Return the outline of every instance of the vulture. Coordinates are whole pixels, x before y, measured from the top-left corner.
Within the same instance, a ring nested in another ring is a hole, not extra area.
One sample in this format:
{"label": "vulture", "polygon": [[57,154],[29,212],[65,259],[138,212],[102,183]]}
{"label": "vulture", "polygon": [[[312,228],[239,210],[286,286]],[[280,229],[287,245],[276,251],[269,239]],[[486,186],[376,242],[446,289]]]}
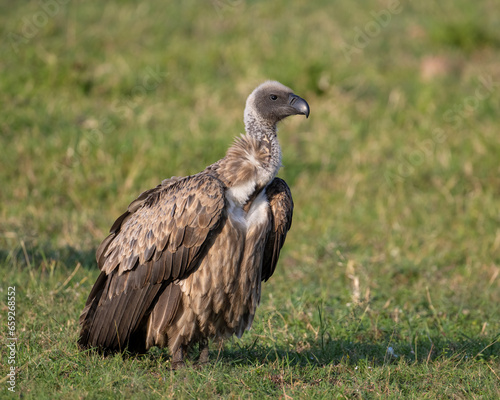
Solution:
{"label": "vulture", "polygon": [[251,327],[261,294],[261,282],[269,279],[274,273],[280,252],[292,222],[293,202],[289,186],[276,176],[281,166],[282,156],[277,136],[277,123],[290,115],[310,115],[308,102],[277,81],[266,81],[255,89],[247,99],[244,114],[245,133],[238,137],[223,158],[193,176],[168,178],[155,188],[143,192],[113,224],[108,235],[96,250],[96,258],[100,273],[89,295],[79,320],[80,330],[78,344],[81,349],[96,348],[102,352],[125,351],[143,353],[153,346],[169,347],[173,369],[183,366],[186,353],[191,346],[199,344],[199,364],[208,363],[208,339],[222,340],[234,334],[239,337]]}

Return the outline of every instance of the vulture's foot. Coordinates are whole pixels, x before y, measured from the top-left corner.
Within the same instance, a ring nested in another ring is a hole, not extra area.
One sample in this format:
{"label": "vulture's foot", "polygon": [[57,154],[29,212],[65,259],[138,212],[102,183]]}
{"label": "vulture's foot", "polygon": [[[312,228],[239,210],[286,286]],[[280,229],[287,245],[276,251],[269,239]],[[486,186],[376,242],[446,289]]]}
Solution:
{"label": "vulture's foot", "polygon": [[181,346],[175,351],[174,351],[171,363],[172,367],[171,366],[172,370],[175,370],[180,369],[185,367],[184,357],[185,353],[185,346]]}
{"label": "vulture's foot", "polygon": [[208,364],[209,360],[209,352],[208,339],[204,339],[200,340],[199,344],[199,348],[200,354],[198,362],[201,366],[202,365]]}

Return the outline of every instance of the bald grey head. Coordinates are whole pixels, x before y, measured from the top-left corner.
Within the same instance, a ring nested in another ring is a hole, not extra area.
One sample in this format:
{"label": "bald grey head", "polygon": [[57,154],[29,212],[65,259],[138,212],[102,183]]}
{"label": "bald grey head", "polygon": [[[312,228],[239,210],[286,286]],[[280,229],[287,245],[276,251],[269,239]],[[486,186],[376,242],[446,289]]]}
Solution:
{"label": "bald grey head", "polygon": [[260,131],[264,128],[276,131],[276,124],[283,119],[292,115],[304,115],[308,118],[310,111],[309,106],[307,102],[299,96],[295,95],[291,89],[276,81],[266,81],[255,89],[248,98],[246,104],[244,118],[246,130],[252,134],[255,130]]}

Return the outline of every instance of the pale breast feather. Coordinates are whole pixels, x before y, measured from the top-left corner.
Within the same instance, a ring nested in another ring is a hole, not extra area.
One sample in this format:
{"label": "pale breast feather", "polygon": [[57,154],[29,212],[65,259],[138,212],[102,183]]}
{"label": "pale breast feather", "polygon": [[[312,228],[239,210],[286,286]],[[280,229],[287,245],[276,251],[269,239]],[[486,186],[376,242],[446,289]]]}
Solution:
{"label": "pale breast feather", "polygon": [[237,206],[241,207],[246,204],[251,195],[255,192],[256,184],[252,179],[248,181],[237,185],[230,188],[226,191],[226,195],[229,201],[233,202]]}
{"label": "pale breast feather", "polygon": [[247,225],[250,227],[255,226],[259,226],[266,223],[269,223],[269,204],[267,199],[266,190],[264,189],[256,197],[247,213],[246,217]]}

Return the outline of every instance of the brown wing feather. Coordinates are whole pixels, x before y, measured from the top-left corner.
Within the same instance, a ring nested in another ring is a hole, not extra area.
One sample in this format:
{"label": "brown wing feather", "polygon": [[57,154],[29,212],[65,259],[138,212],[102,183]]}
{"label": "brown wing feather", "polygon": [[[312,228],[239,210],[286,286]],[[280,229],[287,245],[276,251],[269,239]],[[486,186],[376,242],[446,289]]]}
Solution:
{"label": "brown wing feather", "polygon": [[[103,349],[123,349],[128,345],[130,349],[142,350],[144,341],[137,332],[144,331],[143,324],[163,292],[175,280],[185,278],[197,268],[198,262],[211,243],[211,237],[225,217],[224,209],[225,203],[224,186],[218,179],[203,173],[163,184],[140,195],[129,207],[127,212],[114,223],[110,234],[98,248],[96,256],[101,273],[93,288],[80,318],[81,330],[79,342],[81,347],[99,347]],[[172,304],[168,309],[169,320],[178,303],[171,292]]]}
{"label": "brown wing feather", "polygon": [[279,178],[275,178],[266,188],[266,194],[268,198],[273,219],[272,226],[268,239],[265,246],[263,262],[262,277],[262,281],[267,281],[274,273],[281,249],[285,241],[287,233],[291,227],[293,212],[293,202],[291,192],[286,182]]}

